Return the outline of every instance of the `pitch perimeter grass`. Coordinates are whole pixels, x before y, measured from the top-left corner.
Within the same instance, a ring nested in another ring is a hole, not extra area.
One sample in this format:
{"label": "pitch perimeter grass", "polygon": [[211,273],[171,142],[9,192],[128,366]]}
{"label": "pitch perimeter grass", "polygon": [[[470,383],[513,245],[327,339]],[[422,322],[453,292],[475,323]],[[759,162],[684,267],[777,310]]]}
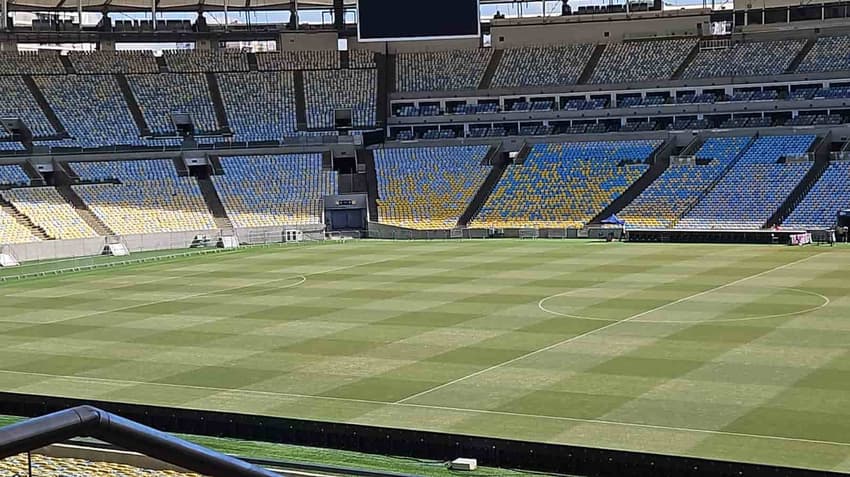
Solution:
{"label": "pitch perimeter grass", "polygon": [[10,283],[0,286],[0,390],[328,420],[850,471],[850,297],[848,249],[705,245],[600,244],[592,241],[368,242],[252,250]]}

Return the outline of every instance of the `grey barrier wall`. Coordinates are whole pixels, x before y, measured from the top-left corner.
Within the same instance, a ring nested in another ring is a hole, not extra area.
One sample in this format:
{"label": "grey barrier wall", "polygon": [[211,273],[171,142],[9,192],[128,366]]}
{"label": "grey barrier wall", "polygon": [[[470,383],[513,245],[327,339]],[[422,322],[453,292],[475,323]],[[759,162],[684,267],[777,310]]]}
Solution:
{"label": "grey barrier wall", "polygon": [[[19,262],[38,261],[87,257],[101,254],[108,243],[123,243],[130,253],[161,250],[184,249],[189,248],[196,236],[205,236],[209,238],[213,247],[220,237],[236,234],[242,244],[256,244],[282,242],[284,238],[284,230],[296,229],[302,231],[304,240],[324,240],[324,227],[315,223],[313,225],[268,227],[264,228],[247,228],[225,231],[214,229],[144,234],[133,234],[108,237],[98,237],[69,240],[54,240],[6,245],[1,248],[4,253],[11,253]],[[254,240],[249,242],[249,237]]]}
{"label": "grey barrier wall", "polygon": [[368,222],[368,237],[375,239],[404,240],[441,239],[473,239],[496,238],[541,238],[560,239],[587,238],[602,239],[607,238],[609,233],[613,233],[615,238],[621,238],[622,230],[618,227],[597,227],[584,230],[569,228],[555,228],[532,229],[507,228],[501,229],[467,228],[432,230],[416,230],[373,222]]}

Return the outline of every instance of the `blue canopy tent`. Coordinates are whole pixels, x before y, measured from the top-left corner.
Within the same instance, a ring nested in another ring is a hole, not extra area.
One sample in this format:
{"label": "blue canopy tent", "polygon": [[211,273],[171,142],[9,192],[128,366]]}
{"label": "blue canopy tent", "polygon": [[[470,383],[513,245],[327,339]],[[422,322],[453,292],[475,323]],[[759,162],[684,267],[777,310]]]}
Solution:
{"label": "blue canopy tent", "polygon": [[602,220],[601,223],[604,225],[618,225],[622,226],[627,225],[625,221],[620,219],[615,215],[611,215],[611,216],[607,218]]}

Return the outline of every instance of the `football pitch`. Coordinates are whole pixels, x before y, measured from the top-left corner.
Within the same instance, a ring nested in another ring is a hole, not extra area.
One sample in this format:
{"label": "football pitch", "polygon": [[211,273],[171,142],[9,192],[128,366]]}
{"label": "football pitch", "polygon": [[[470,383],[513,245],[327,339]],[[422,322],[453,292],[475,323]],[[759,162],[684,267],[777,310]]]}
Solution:
{"label": "football pitch", "polygon": [[850,248],[602,243],[585,241],[495,241],[375,242],[371,241],[249,249],[0,284],[0,390],[357,423],[846,471],[850,466]]}

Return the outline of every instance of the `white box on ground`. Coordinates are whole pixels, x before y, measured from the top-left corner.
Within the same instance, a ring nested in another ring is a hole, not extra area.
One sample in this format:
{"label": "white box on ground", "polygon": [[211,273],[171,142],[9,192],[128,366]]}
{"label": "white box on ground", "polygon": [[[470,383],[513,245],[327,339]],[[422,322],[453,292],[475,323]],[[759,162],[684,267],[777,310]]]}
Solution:
{"label": "white box on ground", "polygon": [[450,469],[454,470],[469,471],[473,471],[477,469],[477,459],[467,458],[458,458],[450,462]]}

